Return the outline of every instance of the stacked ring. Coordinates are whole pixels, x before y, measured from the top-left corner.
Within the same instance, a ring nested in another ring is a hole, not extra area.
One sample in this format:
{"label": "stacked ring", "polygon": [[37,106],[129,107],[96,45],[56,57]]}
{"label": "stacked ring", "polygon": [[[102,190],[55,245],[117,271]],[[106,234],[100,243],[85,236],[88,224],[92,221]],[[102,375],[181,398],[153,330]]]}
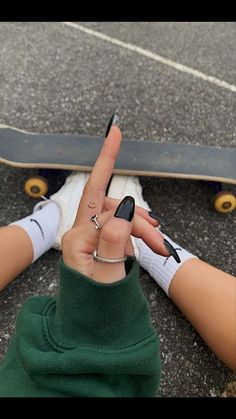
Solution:
{"label": "stacked ring", "polygon": [[125,262],[127,260],[127,256],[123,258],[107,259],[109,258],[100,257],[98,256],[97,251],[98,250],[94,250],[93,255],[93,259],[96,261],[104,263],[118,263]]}

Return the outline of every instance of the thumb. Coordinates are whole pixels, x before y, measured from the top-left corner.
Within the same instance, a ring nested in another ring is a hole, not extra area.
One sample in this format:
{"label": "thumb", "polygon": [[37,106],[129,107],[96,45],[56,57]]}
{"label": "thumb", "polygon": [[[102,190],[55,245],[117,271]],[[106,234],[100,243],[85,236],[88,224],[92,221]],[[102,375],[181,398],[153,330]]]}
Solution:
{"label": "thumb", "polygon": [[[134,198],[130,196],[126,196],[120,203],[115,212],[106,222],[103,226],[100,233],[97,254],[98,257],[106,259],[122,259],[126,257],[125,250],[132,230],[135,207],[135,202]],[[116,263],[112,263],[108,261],[99,261],[95,259],[95,265],[93,279],[99,282],[108,283],[119,281],[126,276],[125,265],[124,261]]]}

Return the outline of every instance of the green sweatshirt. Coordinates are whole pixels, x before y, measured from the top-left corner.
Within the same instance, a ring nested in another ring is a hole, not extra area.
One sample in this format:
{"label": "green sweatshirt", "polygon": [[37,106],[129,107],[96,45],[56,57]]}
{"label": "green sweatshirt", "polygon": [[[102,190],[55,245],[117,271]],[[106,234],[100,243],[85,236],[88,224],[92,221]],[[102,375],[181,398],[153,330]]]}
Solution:
{"label": "green sweatshirt", "polygon": [[16,328],[5,357],[0,366],[0,396],[35,397],[67,397],[71,396],[84,397],[154,397],[159,384],[160,372],[159,343],[150,319],[149,307],[139,284],[139,266],[135,258],[129,257],[126,263],[126,277],[118,282],[110,284],[100,284],[74,270],[60,261],[60,282],[58,297],[44,296],[37,296],[27,299],[17,316]]}

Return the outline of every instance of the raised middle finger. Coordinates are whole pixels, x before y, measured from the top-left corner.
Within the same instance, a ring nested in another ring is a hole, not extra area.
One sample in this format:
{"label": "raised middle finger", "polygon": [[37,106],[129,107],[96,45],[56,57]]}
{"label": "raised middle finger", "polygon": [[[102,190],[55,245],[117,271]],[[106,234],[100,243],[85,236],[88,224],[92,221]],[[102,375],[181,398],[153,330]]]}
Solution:
{"label": "raised middle finger", "polygon": [[85,186],[84,190],[77,213],[74,224],[74,226],[78,226],[78,225],[88,221],[94,214],[100,214],[102,211],[105,194],[107,186],[111,177],[120,148],[122,137],[120,129],[115,124],[117,120],[116,114],[114,114],[109,122],[108,127],[103,145],[89,178]]}

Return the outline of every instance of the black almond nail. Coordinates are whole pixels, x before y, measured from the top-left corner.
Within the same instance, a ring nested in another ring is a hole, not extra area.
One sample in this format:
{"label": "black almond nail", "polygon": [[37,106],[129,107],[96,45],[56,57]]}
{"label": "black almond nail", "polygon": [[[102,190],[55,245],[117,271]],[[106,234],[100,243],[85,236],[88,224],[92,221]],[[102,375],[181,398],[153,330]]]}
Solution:
{"label": "black almond nail", "polygon": [[166,248],[169,252],[174,258],[177,263],[180,263],[181,261],[181,260],[178,255],[177,253],[171,244],[172,243],[169,243],[165,238],[164,240],[164,244]]}
{"label": "black almond nail", "polygon": [[115,217],[124,219],[130,222],[132,221],[134,214],[135,206],[135,202],[134,198],[130,196],[126,196],[120,203],[114,215]]}
{"label": "black almond nail", "polygon": [[149,214],[149,216],[158,221],[161,225],[165,226],[169,226],[169,223],[162,217],[156,213],[151,211],[147,214]]}
{"label": "black almond nail", "polygon": [[109,192],[109,187],[110,189],[111,182],[113,178],[113,173],[110,178],[109,182],[106,189],[105,196],[107,196]]}
{"label": "black almond nail", "polygon": [[115,113],[114,113],[111,118],[108,124],[105,135],[105,139],[107,137],[110,131],[112,125],[116,124],[118,121],[118,115]]}

